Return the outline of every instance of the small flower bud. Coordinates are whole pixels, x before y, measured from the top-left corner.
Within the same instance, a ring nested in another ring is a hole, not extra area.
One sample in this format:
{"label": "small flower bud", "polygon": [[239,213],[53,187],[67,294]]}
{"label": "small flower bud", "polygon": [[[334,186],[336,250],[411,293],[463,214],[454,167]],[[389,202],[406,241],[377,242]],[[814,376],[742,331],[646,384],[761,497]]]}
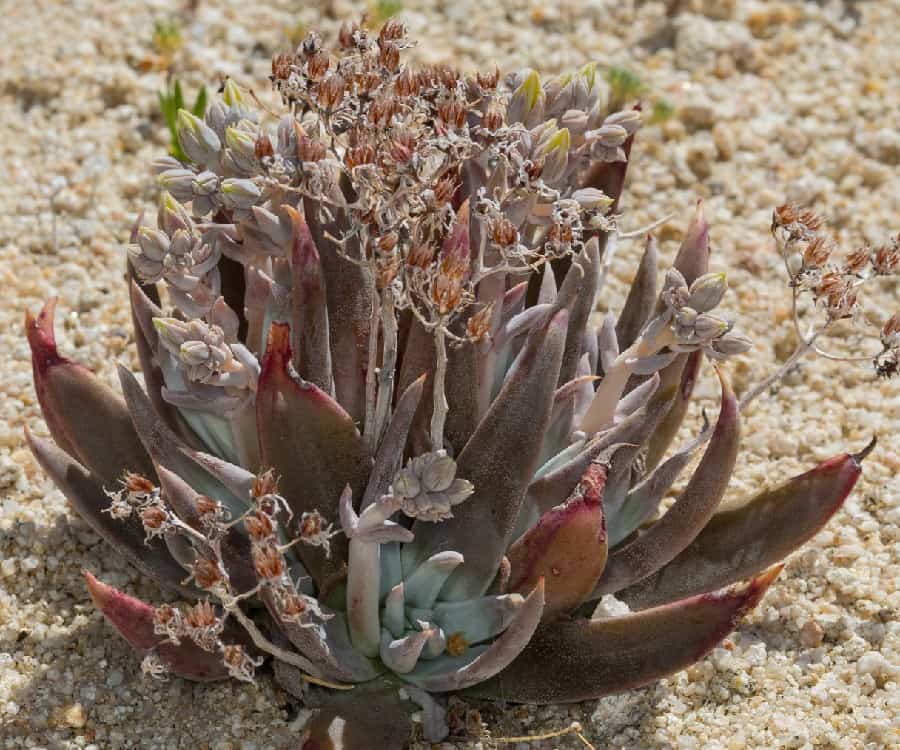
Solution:
{"label": "small flower bud", "polygon": [[558,131],[548,140],[543,153],[543,168],[542,177],[546,183],[553,184],[563,176],[568,165],[568,155],[571,142],[570,132],[565,128]]}
{"label": "small flower bud", "polygon": [[239,107],[245,103],[239,88],[232,78],[228,78],[225,82],[222,93],[222,98],[225,104],[230,107]]}
{"label": "small flower bud", "polygon": [[701,313],[708,312],[718,306],[725,294],[728,287],[725,273],[708,273],[698,277],[690,287],[690,295],[686,303],[687,306]]}
{"label": "small flower bud", "polygon": [[427,492],[440,492],[446,490],[452,482],[456,473],[456,462],[444,451],[438,451],[430,460],[426,462],[421,477],[422,485]]}
{"label": "small flower bud", "polygon": [[273,543],[264,543],[262,544],[254,545],[252,554],[255,571],[259,577],[268,580],[279,579],[286,573],[286,565],[282,554]]}
{"label": "small flower bud", "polygon": [[729,332],[720,337],[712,342],[712,349],[726,357],[730,357],[740,355],[750,349],[753,345],[752,340],[745,336],[734,332]]}
{"label": "small flower bud", "polygon": [[545,100],[545,95],[542,88],[539,74],[533,70],[527,70],[520,86],[516,89],[511,98],[507,110],[507,122],[512,123],[523,123],[527,127],[532,126],[542,119]]}
{"label": "small flower bud", "polygon": [[729,330],[729,324],[725,321],[717,317],[704,313],[698,315],[694,324],[694,330],[696,337],[699,341],[708,341],[717,338]]}
{"label": "small flower bud", "polygon": [[582,209],[587,210],[595,210],[604,211],[612,205],[613,200],[599,189],[587,187],[577,190],[571,195],[572,199],[578,202]]}
{"label": "small flower bud", "polygon": [[220,188],[223,202],[227,208],[248,210],[261,200],[262,190],[250,179],[240,179],[230,178],[222,181]]}
{"label": "small flower bud", "polygon": [[165,190],[169,192],[176,200],[182,203],[190,201],[193,196],[193,190],[192,186],[195,175],[193,171],[189,169],[178,168],[166,170],[158,175],[157,180],[158,184]]}
{"label": "small flower bud", "polygon": [[184,152],[191,161],[197,164],[204,165],[216,163],[221,146],[221,142],[213,129],[208,126],[205,122],[187,110],[179,109],[177,116],[177,123],[176,130],[179,144]]}

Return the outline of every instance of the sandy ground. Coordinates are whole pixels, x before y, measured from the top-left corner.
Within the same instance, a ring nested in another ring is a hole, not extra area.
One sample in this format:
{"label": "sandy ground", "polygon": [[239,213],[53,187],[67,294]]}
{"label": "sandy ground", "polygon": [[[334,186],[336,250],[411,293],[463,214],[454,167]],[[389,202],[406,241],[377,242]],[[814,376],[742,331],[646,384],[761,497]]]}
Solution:
{"label": "sandy ground", "polygon": [[[24,424],[45,435],[33,390],[21,316],[52,294],[60,294],[60,345],[112,382],[116,358],[135,363],[121,270],[128,225],[154,198],[146,164],[166,146],[155,97],[164,74],[141,71],[153,59],[152,23],[178,12],[177,2],[2,1],[0,41],[0,276],[6,289],[0,317],[0,748],[289,748],[297,711],[266,676],[255,685],[160,683],[140,678],[137,660],[91,608],[80,574],[82,568],[147,599],[159,599],[158,590],[131,570],[76,518],[21,444]],[[528,65],[553,73],[589,61],[629,67],[676,110],[670,121],[641,131],[623,225],[634,228],[674,210],[677,217],[660,232],[663,252],[671,258],[696,196],[704,197],[713,229],[714,269],[727,269],[734,292],[729,304],[757,341],[754,351],[731,368],[739,387],[762,377],[792,351],[787,289],[767,230],[772,207],[788,197],[825,213],[842,247],[883,240],[900,229],[900,46],[900,4],[895,0],[790,3],[687,0],[676,18],[666,22],[662,3],[609,0],[407,2],[401,16],[424,43],[412,54],[423,60],[451,60],[464,69],[495,62],[505,69]],[[882,439],[851,499],[824,532],[793,558],[763,603],[723,647],[694,667],[644,690],[571,707],[517,708],[485,714],[493,737],[551,732],[578,718],[595,747],[736,750],[743,748],[883,748],[900,746],[900,503],[898,499],[900,385],[875,379],[867,368],[819,360],[809,362],[749,413],[742,461],[730,491],[735,498],[800,471],[836,452],[859,449],[874,432]],[[190,90],[229,74],[265,93],[270,54],[285,47],[300,23],[334,34],[338,20],[361,9],[351,2],[201,2],[183,24],[184,46],[174,65]],[[628,246],[617,261],[606,304],[615,307],[632,272],[638,247]],[[896,282],[866,300],[874,320],[900,308]],[[583,747],[572,735],[531,747]],[[716,395],[708,372],[700,396]],[[846,351],[864,351],[852,337],[843,343]],[[446,747],[478,747],[476,737]]]}

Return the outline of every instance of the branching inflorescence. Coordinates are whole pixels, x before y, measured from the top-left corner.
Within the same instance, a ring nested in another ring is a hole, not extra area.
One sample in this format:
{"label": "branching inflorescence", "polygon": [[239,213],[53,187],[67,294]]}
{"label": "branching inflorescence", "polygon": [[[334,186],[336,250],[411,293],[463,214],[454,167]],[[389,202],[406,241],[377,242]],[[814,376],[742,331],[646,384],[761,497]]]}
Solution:
{"label": "branching inflorescence", "polygon": [[[855,252],[833,269],[815,217],[789,206],[776,210],[774,225],[790,276],[801,344],[785,366],[738,401],[722,371],[720,415],[687,445],[671,452],[704,357],[724,362],[752,345],[721,312],[727,291],[726,275],[708,271],[709,237],[700,204],[675,260],[657,289],[657,249],[650,236],[624,308],[595,327],[593,313],[617,245],[643,232],[620,232],[617,207],[641,110],[608,112],[594,66],[542,82],[537,73],[462,75],[447,65],[415,69],[400,62],[408,40],[402,23],[389,21],[376,37],[355,25],[345,27],[333,52],[311,33],[294,53],[274,57],[271,79],[287,111],[278,120],[231,80],[203,117],[180,110],[177,133],[185,161],[166,156],[154,162],[162,192],[155,226],[138,225],[128,249],[132,310],[144,384],[120,367],[124,402],[81,366],[57,354],[52,303],[27,324],[37,391],[54,442],[27,435],[37,459],[89,524],[138,568],[195,603],[153,608],[86,575],[95,604],[142,655],[148,675],[247,679],[270,656],[279,682],[320,711],[306,731],[309,740],[353,747],[402,747],[411,733],[409,714],[418,705],[426,738],[447,734],[438,694],[456,691],[523,702],[571,702],[638,686],[685,667],[713,647],[763,595],[784,556],[811,537],[840,506],[859,476],[862,455],[840,455],[730,511],[717,512],[737,458],[742,407],[811,350],[834,323],[853,314],[862,283],[897,270],[897,246]],[[874,365],[882,376],[896,372],[900,323],[895,315],[884,327]],[[797,303],[808,293],[826,319],[802,334]],[[662,513],[662,501],[702,447],[703,454],[674,504]]]}

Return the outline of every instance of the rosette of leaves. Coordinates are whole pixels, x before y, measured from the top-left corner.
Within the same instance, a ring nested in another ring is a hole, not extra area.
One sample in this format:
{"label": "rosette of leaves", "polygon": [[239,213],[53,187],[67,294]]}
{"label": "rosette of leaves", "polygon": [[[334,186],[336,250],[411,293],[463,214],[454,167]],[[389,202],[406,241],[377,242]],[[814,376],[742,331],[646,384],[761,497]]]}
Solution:
{"label": "rosette of leaves", "polygon": [[[134,332],[144,382],[120,366],[122,397],[56,348],[52,302],[26,324],[37,393],[52,440],[27,435],[38,461],[92,528],[145,574],[196,604],[152,607],[87,576],[91,596],[110,622],[144,657],[145,671],[203,680],[253,677],[254,669],[271,656],[277,679],[319,712],[304,732],[310,747],[402,747],[411,734],[410,713],[422,708],[424,735],[435,740],[447,733],[439,697],[454,692],[540,704],[582,700],[646,684],[702,658],[759,601],[786,555],[813,535],[839,507],[860,475],[859,456],[840,455],[725,512],[718,509],[737,459],[741,419],[738,403],[722,371],[719,416],[688,445],[670,451],[704,359],[726,360],[750,345],[718,311],[728,288],[723,274],[709,272],[709,233],[700,206],[660,286],[656,245],[649,239],[620,314],[596,321],[594,313],[620,235],[618,205],[640,112],[609,112],[593,67],[542,82],[534,71],[464,77],[448,66],[414,69],[400,63],[405,29],[392,20],[375,37],[356,25],[345,27],[333,52],[311,34],[294,53],[273,59],[272,84],[290,110],[270,129],[232,81],[202,119],[183,110],[177,114],[182,161],[167,156],[155,164],[163,190],[155,226],[137,226],[127,250]],[[699,452],[699,459],[671,507],[662,501]]]}

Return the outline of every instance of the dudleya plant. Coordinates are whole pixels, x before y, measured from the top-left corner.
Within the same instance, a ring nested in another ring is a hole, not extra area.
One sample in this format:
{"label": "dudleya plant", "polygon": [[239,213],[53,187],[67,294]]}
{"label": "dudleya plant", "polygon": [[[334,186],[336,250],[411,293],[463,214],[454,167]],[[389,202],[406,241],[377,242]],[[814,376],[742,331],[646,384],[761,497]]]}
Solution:
{"label": "dudleya plant", "polygon": [[[742,408],[781,372],[737,400],[722,369],[719,415],[686,446],[668,450],[683,420],[703,360],[725,361],[751,346],[721,312],[728,291],[725,274],[709,272],[709,232],[700,205],[660,289],[656,245],[649,238],[624,307],[594,324],[594,312],[617,245],[644,232],[623,233],[617,208],[640,111],[608,112],[593,66],[543,82],[535,71],[465,77],[446,65],[413,69],[399,60],[408,42],[402,24],[390,20],[375,37],[356,25],[345,27],[333,52],[312,33],[295,52],[274,58],[271,79],[287,110],[274,122],[232,80],[202,118],[181,110],[177,131],[185,162],[164,156],[154,164],[162,190],[156,225],[138,224],[128,250],[134,332],[144,383],[120,366],[123,400],[83,367],[57,353],[51,301],[27,326],[38,396],[53,441],[28,434],[36,458],[91,527],[142,572],[195,604],[150,606],[85,574],[92,598],[110,622],[142,655],[145,672],[200,680],[247,679],[270,656],[280,684],[320,711],[305,730],[306,747],[401,747],[410,739],[410,713],[420,709],[424,737],[437,740],[448,732],[440,697],[451,692],[528,703],[577,701],[646,684],[702,658],[758,602],[779,571],[778,562],[815,533],[840,506],[860,474],[861,455],[840,455],[729,510],[717,512],[737,459]],[[787,257],[815,231],[809,215],[775,215]],[[664,497],[702,451],[682,491],[664,513]],[[880,357],[896,357],[896,334]]]}

